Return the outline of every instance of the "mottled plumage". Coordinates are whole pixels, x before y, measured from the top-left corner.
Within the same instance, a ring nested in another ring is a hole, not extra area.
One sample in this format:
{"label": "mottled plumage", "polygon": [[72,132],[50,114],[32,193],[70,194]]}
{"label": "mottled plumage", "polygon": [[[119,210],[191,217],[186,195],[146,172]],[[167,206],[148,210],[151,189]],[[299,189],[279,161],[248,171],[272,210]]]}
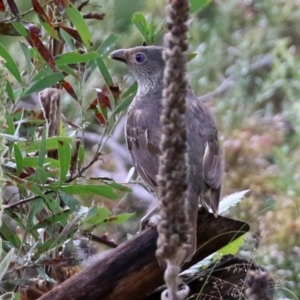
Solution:
{"label": "mottled plumage", "polygon": [[[159,146],[161,135],[160,115],[162,110],[162,99],[164,62],[162,56],[163,48],[152,46],[147,47],[139,47],[117,50],[111,53],[111,58],[125,62],[135,77],[138,83],[138,91],[127,112],[126,133],[127,143],[134,165],[142,179],[157,193],[157,187],[156,178],[158,171]],[[196,97],[189,87],[187,95],[187,106],[186,117],[188,145],[189,146],[188,155],[190,164],[188,177],[189,191],[189,215],[192,226],[196,229],[198,201],[207,208],[211,208],[216,216],[217,214],[221,191],[222,170],[217,131],[215,127],[213,119],[207,109]],[[196,237],[194,235],[193,244],[195,248]]]}

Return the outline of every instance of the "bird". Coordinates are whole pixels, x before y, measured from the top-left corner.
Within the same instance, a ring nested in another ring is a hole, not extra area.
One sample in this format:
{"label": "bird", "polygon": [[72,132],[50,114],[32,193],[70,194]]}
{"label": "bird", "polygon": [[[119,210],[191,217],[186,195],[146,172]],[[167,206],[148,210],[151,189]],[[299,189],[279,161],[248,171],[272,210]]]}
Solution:
{"label": "bird", "polygon": [[[125,128],[126,142],[134,165],[139,175],[145,183],[158,197],[158,189],[157,178],[159,166],[160,150],[159,146],[162,133],[162,125],[159,119],[163,109],[162,94],[164,88],[163,77],[165,65],[163,57],[164,47],[154,46],[139,46],[131,48],[115,50],[110,54],[110,58],[125,63],[135,78],[138,85],[136,94],[128,109]],[[196,232],[197,228],[197,214],[200,203],[207,210],[211,209],[216,217],[221,196],[222,182],[222,172],[221,151],[219,146],[218,133],[213,118],[208,110],[201,101],[200,102],[188,84],[186,96],[186,111],[185,116],[187,132],[188,154],[189,167],[188,172],[188,216],[192,228],[191,249],[191,257],[196,250],[197,246]],[[157,215],[157,207],[141,221],[147,222]]]}

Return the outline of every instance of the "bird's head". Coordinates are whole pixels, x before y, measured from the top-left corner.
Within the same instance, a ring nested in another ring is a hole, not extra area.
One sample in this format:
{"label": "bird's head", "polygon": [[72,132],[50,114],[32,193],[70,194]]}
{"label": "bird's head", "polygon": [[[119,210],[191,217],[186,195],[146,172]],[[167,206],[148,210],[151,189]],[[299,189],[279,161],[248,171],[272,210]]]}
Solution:
{"label": "bird's head", "polygon": [[113,51],[110,55],[110,58],[124,62],[128,66],[130,70],[133,74],[138,83],[140,93],[145,94],[154,90],[158,90],[163,84],[163,73],[165,64],[162,55],[164,48],[155,46],[142,46],[126,49],[121,49]]}

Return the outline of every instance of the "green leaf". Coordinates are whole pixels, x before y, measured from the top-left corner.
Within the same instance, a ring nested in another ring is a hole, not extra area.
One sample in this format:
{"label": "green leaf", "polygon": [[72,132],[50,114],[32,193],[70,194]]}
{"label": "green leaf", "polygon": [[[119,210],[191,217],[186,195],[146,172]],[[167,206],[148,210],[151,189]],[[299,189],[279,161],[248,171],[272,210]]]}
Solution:
{"label": "green leaf", "polygon": [[84,162],[85,153],[84,148],[81,144],[78,149],[78,169],[82,169],[81,168]]}
{"label": "green leaf", "polygon": [[[106,39],[99,47],[96,51],[102,58],[106,58],[111,51],[112,48],[114,47],[117,40],[117,38],[114,34],[110,34]],[[86,68],[89,69],[90,67],[90,74],[92,73],[97,66],[96,62],[94,61],[89,61],[87,64]]]}
{"label": "green leaf", "polygon": [[17,175],[18,175],[22,172],[23,168],[23,157],[21,152],[20,149],[16,143],[14,143],[14,154],[16,162],[17,168]]}
{"label": "green leaf", "polygon": [[105,183],[107,184],[114,189],[122,192],[130,192],[133,190],[128,187],[124,185],[116,183],[117,182],[111,181],[106,181],[105,179]]}
{"label": "green leaf", "polygon": [[21,188],[24,188],[30,191],[34,194],[39,196],[43,199],[45,199],[46,196],[45,196],[43,192],[37,185],[32,182],[27,181],[21,184],[20,185]]}
{"label": "green leaf", "polygon": [[116,42],[118,39],[116,35],[112,34],[110,34],[99,47],[97,50],[98,53],[104,58],[106,58],[111,51],[114,46],[115,46]]}
{"label": "green leaf", "polygon": [[213,259],[216,260],[220,259],[222,256],[230,254],[234,254],[233,255],[237,253],[242,245],[243,245],[245,237],[245,235],[243,235],[231,242],[227,245],[217,251],[218,252],[214,255]]}
{"label": "green leaf", "polygon": [[31,53],[29,49],[29,46],[24,43],[21,42],[19,43],[25,57],[26,63],[27,61],[28,71],[31,72],[32,66],[31,57]]}
{"label": "green leaf", "polygon": [[87,25],[83,17],[76,7],[71,3],[69,1],[68,6],[66,9],[66,13],[68,17],[75,27],[79,34],[85,46],[89,46],[92,44],[91,39],[91,35]]}
{"label": "green leaf", "polygon": [[62,211],[43,220],[38,223],[31,228],[30,227],[30,231],[32,230],[36,230],[40,228],[45,228],[51,225],[53,225],[59,222],[67,220],[67,219],[72,212],[70,209]]}
{"label": "green leaf", "polygon": [[76,47],[74,46],[73,39],[63,28],[60,28],[60,33],[63,39],[66,43],[69,48],[74,51],[76,51]]}
{"label": "green leaf", "polygon": [[[51,137],[46,139],[46,148],[47,150],[54,149],[52,150],[57,149],[58,141],[63,141],[67,143],[70,143],[75,139],[71,137],[55,136],[56,137]],[[27,152],[31,152],[38,151],[40,148],[41,141],[38,141],[28,146],[26,146],[24,150]]]}
{"label": "green leaf", "polygon": [[47,76],[49,76],[49,75],[54,73],[52,69],[48,66],[45,66],[41,68],[30,80],[31,83],[33,83],[37,81],[41,80],[41,78],[43,78]]}
{"label": "green leaf", "polygon": [[134,215],[136,214],[134,213],[123,213],[125,214],[121,214],[113,216],[112,216],[104,220],[104,223],[116,224],[120,224],[123,223],[129,219]]}
{"label": "green leaf", "polygon": [[113,114],[114,116],[126,109],[129,106],[133,99],[136,93],[137,89],[137,84],[135,81],[122,95],[122,97],[118,103],[118,104],[114,110]]}
{"label": "green leaf", "polygon": [[[23,166],[36,168],[38,164],[38,157],[24,157],[23,160]],[[57,168],[57,170],[60,166],[59,161],[55,160],[57,159],[48,158],[46,157],[44,161],[43,167],[47,166],[51,168]]]}
{"label": "green leaf", "polygon": [[24,97],[32,94],[33,93],[38,92],[46,88],[50,87],[54,85],[64,78],[64,74],[58,72],[56,73],[50,74],[44,77],[45,78],[40,78],[40,80],[35,83],[30,87],[24,91],[23,96]]}
{"label": "green leaf", "polygon": [[146,44],[150,44],[148,40],[149,29],[148,24],[146,20],[144,15],[141,13],[135,13],[132,19],[132,22],[137,28],[140,32],[143,37]]}
{"label": "green leaf", "polygon": [[14,249],[11,249],[7,255],[1,260],[0,265],[0,283],[5,274],[13,257],[14,251]]}
{"label": "green leaf", "polygon": [[70,64],[75,64],[89,62],[87,61],[93,60],[99,57],[99,55],[97,52],[93,51],[88,53],[83,54],[77,53],[79,52],[74,52],[64,53],[60,55],[55,58],[56,66],[58,66]]}
{"label": "green leaf", "polygon": [[59,189],[64,192],[68,194],[85,195],[94,194],[102,196],[111,199],[118,199],[119,197],[118,195],[114,193],[112,188],[108,186],[98,185],[78,184],[75,184],[71,185],[65,185],[60,187]]}
{"label": "green leaf", "polygon": [[59,193],[61,199],[65,204],[67,206],[74,212],[77,212],[79,210],[80,206],[80,202],[75,198],[71,195],[65,193],[61,191]]}
{"label": "green leaf", "polygon": [[138,88],[137,82],[136,82],[134,83],[122,94],[122,98],[125,98],[130,95],[134,93],[134,96],[137,90],[137,86]]}
{"label": "green leaf", "polygon": [[17,22],[13,22],[12,24],[14,27],[20,34],[22,36],[26,39],[29,37],[29,33],[28,32],[21,22],[15,21]]}
{"label": "green leaf", "polygon": [[107,208],[103,207],[97,207],[93,206],[88,212],[87,216],[83,222],[85,224],[84,228],[85,230],[92,227],[97,225],[107,219],[111,213],[110,212]]}
{"label": "green leaf", "polygon": [[70,67],[66,65],[62,65],[57,68],[62,72],[67,74],[70,75],[75,76],[73,77],[78,78],[78,76],[71,67]]}
{"label": "green leaf", "polygon": [[112,86],[113,85],[113,81],[107,68],[101,56],[96,59],[96,61],[97,65],[105,81],[108,86]]}
{"label": "green leaf", "polygon": [[6,91],[8,95],[10,100],[15,101],[14,95],[11,83],[7,80],[6,83]]}
{"label": "green leaf", "polygon": [[[13,118],[11,114],[9,114],[6,119],[6,123],[7,127],[6,131],[6,135],[9,136],[17,138],[17,136],[14,136],[15,130],[15,128]],[[15,139],[14,140],[15,142]]]}
{"label": "green leaf", "polygon": [[118,113],[122,112],[128,108],[132,101],[134,97],[134,95],[132,95],[128,97],[124,100],[119,102],[118,106],[116,108],[113,113],[113,115],[117,115]]}
{"label": "green leaf", "polygon": [[6,240],[10,242],[15,248],[20,249],[22,244],[20,239],[5,223],[5,219],[3,219],[3,221],[2,225],[0,229],[1,234],[4,238]]}
{"label": "green leaf", "polygon": [[63,140],[58,140],[58,150],[60,166],[60,182],[63,182],[65,179],[70,167],[71,159],[71,151],[70,142],[67,142]]}
{"label": "green leaf", "polygon": [[42,167],[47,153],[46,148],[46,131],[44,130],[43,129],[42,138],[40,142],[39,154],[38,165],[40,167]]}
{"label": "green leaf", "polygon": [[1,43],[0,46],[0,56],[2,56],[3,57],[5,61],[5,65],[6,67],[20,84],[22,84],[22,79],[17,66],[13,59],[9,53],[4,47]]}
{"label": "green leaf", "polygon": [[190,8],[190,13],[195,13],[204,8],[212,1],[210,0],[189,0]]}
{"label": "green leaf", "polygon": [[[50,172],[49,174],[44,168],[37,166],[35,171],[34,180],[35,183],[44,184],[46,183],[48,178],[53,176],[50,176]],[[51,175],[53,175],[52,173]]]}
{"label": "green leaf", "polygon": [[40,14],[36,13],[39,19],[39,21],[42,26],[50,36],[51,36],[55,39],[59,41],[60,40],[58,34],[57,30],[55,29],[53,24],[46,21],[45,20]]}

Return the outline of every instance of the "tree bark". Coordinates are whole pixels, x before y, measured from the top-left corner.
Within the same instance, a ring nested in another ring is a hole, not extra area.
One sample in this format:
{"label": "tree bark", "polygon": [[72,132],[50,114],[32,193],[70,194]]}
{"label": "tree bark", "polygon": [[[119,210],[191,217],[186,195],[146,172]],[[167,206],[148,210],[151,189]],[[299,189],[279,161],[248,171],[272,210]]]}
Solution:
{"label": "tree bark", "polygon": [[[157,235],[156,229],[149,228],[114,249],[109,251],[107,255],[103,256],[89,267],[56,287],[38,299],[43,300],[83,300],[87,299],[92,300],[110,300],[114,299],[131,300],[136,300],[143,299],[156,288],[163,284],[163,276],[164,268],[158,264],[155,256]],[[220,216],[216,218],[211,214],[200,208],[198,215],[197,241],[198,249],[191,261],[183,265],[182,270],[186,269],[192,265],[226,245],[231,241],[239,237],[243,234],[249,231],[249,225],[243,222],[227,218]]]}

